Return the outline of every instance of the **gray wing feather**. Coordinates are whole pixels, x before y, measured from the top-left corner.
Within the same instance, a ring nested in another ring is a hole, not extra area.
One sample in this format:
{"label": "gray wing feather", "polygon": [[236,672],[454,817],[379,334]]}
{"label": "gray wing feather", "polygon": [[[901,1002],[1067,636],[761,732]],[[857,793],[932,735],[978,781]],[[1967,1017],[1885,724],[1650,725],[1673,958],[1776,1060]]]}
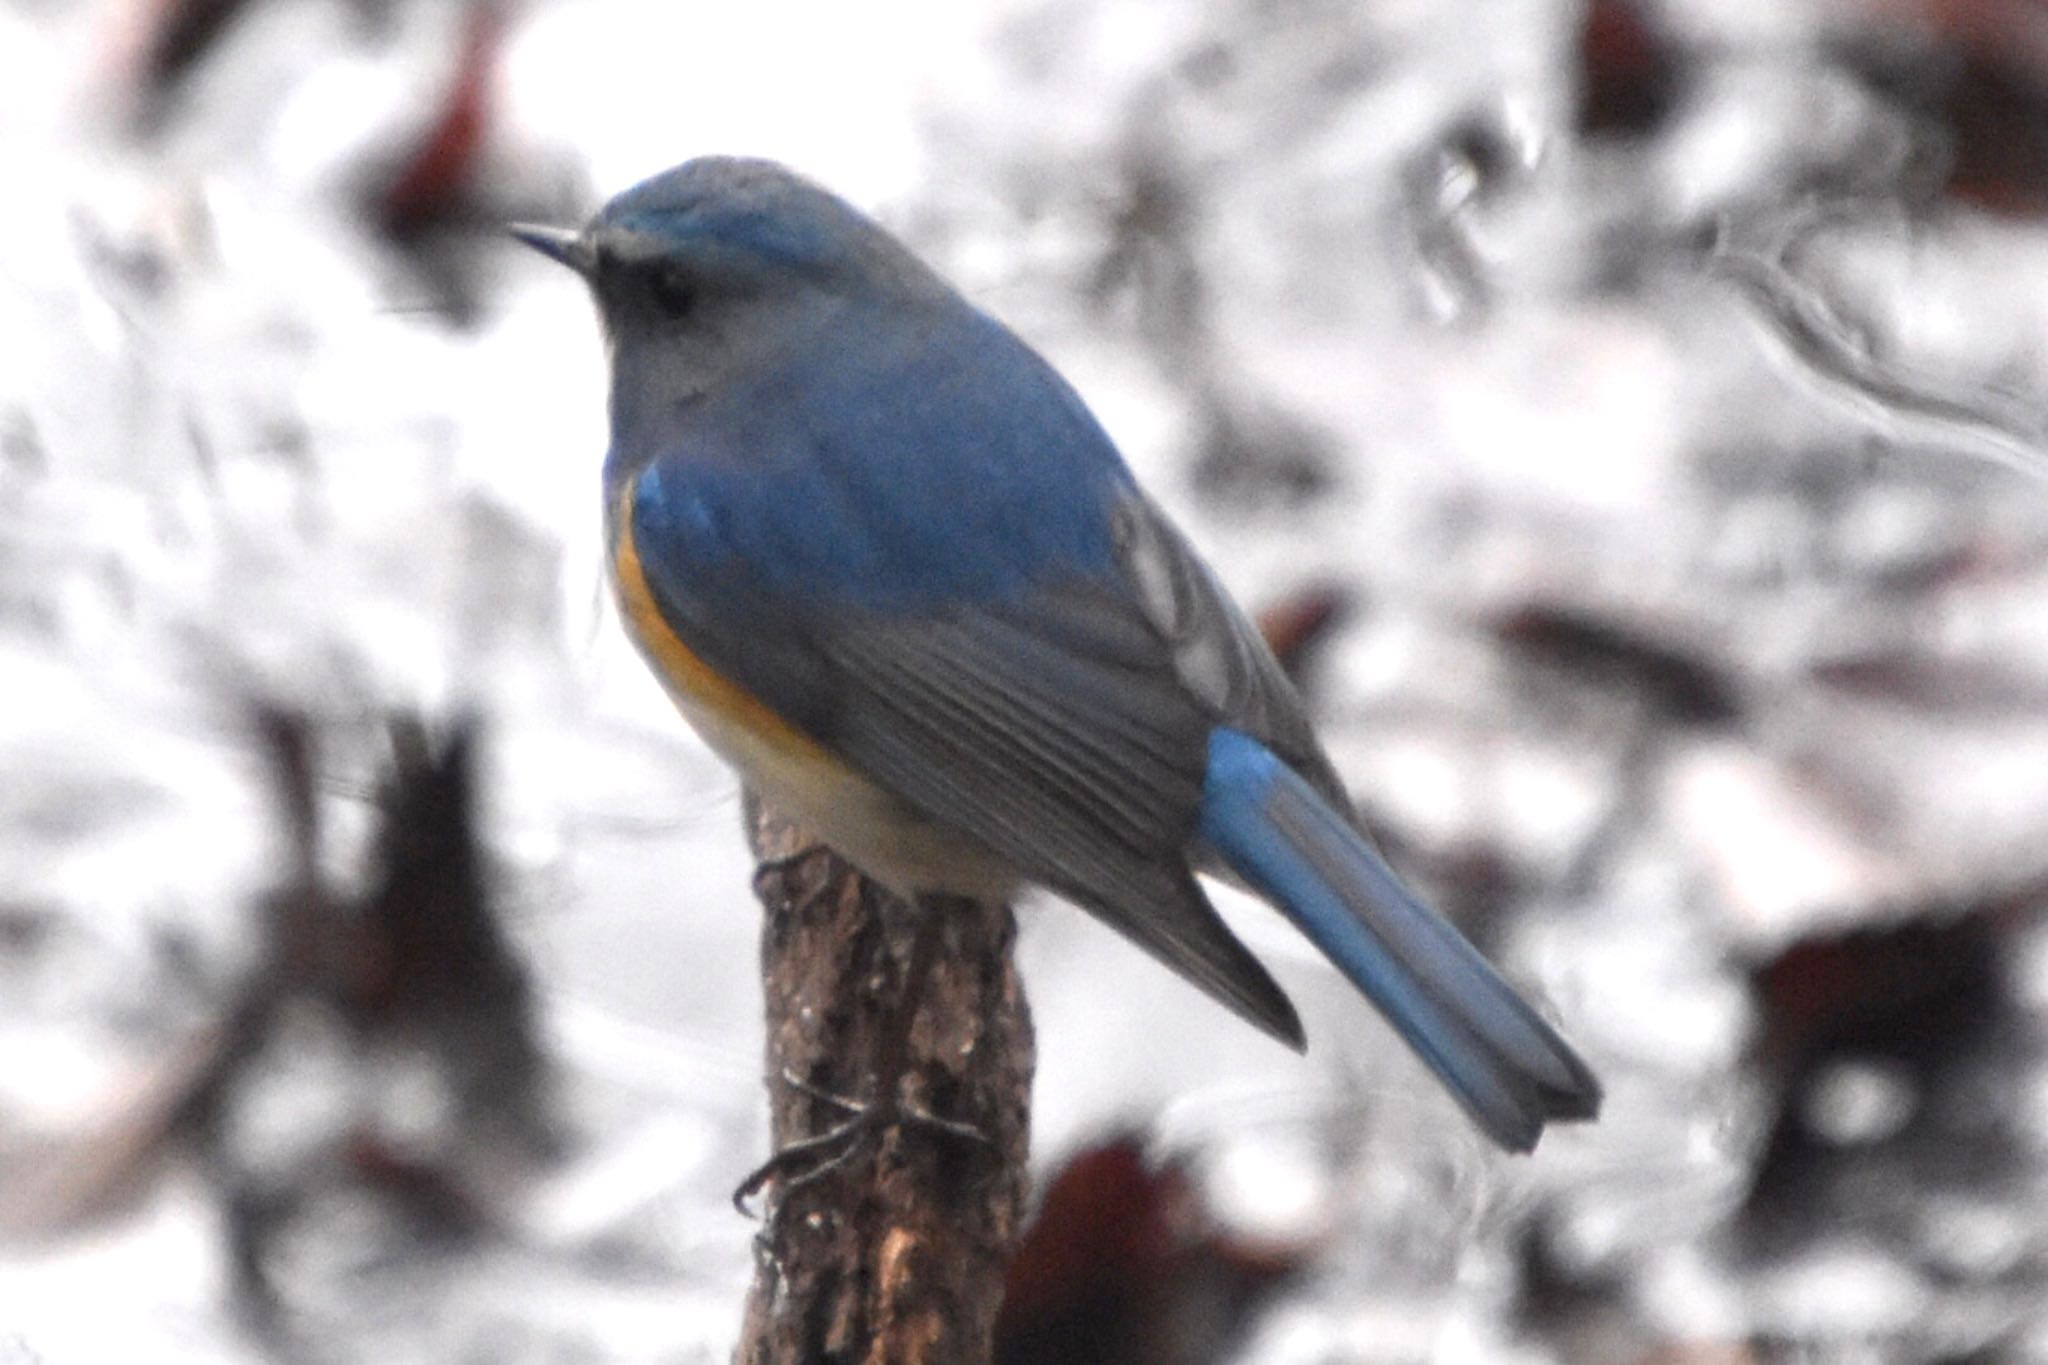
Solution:
{"label": "gray wing feather", "polygon": [[1187,851],[1199,809],[1210,720],[1177,683],[1169,656],[1142,617],[1095,588],[1037,594],[1022,614],[984,608],[958,617],[865,623],[820,641],[841,686],[829,743],[856,767],[926,813],[971,832],[1031,877],[1084,906],[1261,1028],[1297,1048],[1303,1044],[1299,1020],[1277,984],[1222,923],[1187,868]]}
{"label": "gray wing feather", "polygon": [[1353,805],[1314,733],[1300,696],[1259,632],[1180,533],[1149,500],[1138,494],[1119,506],[1116,532],[1127,575],[1138,592],[1146,615],[1171,650],[1178,676],[1186,688],[1201,700],[1212,720],[1253,736],[1290,764],[1355,825]]}
{"label": "gray wing feather", "polygon": [[1233,725],[1267,744],[1348,815],[1352,807],[1309,725],[1301,700],[1263,640],[1179,533],[1140,493],[1118,506],[1116,530],[1124,581],[1048,584],[1021,602],[899,620],[871,618],[819,641],[839,684],[830,741],[847,759],[927,813],[965,828],[1031,876],[1090,909],[1263,1028],[1299,1048],[1300,1023],[1277,985],[1220,920],[1187,869],[1206,776],[1208,736],[1217,723]]}

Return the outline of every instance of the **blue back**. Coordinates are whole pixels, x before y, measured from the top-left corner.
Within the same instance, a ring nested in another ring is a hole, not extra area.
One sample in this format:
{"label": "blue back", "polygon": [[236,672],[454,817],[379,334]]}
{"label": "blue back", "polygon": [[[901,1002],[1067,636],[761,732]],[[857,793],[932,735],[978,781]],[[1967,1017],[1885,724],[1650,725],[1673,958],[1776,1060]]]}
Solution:
{"label": "blue back", "polygon": [[[956,300],[918,301],[912,318],[906,301],[845,299],[801,344],[692,411],[685,445],[660,453],[635,483],[634,518],[643,556],[664,581],[696,591],[743,589],[793,607],[853,606],[894,612],[1016,596],[1037,583],[1107,575],[1116,563],[1109,510],[1132,488],[1129,470],[1077,395],[1043,360],[998,323]],[[624,474],[646,455],[614,449],[614,474]]]}

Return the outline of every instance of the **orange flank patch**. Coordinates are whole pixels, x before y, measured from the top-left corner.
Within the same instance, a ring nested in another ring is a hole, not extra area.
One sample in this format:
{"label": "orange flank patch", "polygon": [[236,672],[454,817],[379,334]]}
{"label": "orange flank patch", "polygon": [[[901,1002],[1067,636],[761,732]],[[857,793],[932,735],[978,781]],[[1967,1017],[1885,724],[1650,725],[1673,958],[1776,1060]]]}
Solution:
{"label": "orange flank patch", "polygon": [[662,615],[649,585],[635,543],[630,488],[620,506],[619,529],[611,560],[617,595],[632,636],[699,729],[736,730],[750,734],[757,741],[788,754],[827,759],[826,753],[815,741],[783,719],[752,694],[712,668],[675,633]]}

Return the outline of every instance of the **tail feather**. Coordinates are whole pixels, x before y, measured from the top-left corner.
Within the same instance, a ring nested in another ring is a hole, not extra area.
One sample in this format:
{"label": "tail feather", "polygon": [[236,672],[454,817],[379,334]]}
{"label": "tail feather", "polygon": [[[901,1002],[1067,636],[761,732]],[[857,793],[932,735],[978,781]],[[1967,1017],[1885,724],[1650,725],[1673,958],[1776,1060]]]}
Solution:
{"label": "tail feather", "polygon": [[1369,997],[1493,1141],[1514,1152],[1532,1149],[1546,1122],[1594,1118],[1602,1099],[1598,1080],[1565,1040],[1533,1010],[1458,931],[1408,892],[1372,845],[1301,777],[1257,741],[1237,731],[1219,729],[1212,738],[1202,820],[1202,836],[1227,866],[1275,904]]}

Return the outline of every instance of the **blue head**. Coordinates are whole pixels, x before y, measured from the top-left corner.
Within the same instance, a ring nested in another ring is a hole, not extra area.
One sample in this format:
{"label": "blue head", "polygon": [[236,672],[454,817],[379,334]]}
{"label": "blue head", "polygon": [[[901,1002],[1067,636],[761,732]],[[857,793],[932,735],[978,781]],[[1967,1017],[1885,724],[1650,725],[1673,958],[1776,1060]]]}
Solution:
{"label": "blue head", "polygon": [[612,415],[614,456],[652,458],[662,437],[687,421],[689,408],[738,379],[763,374],[853,307],[913,309],[958,297],[883,228],[839,198],[771,161],[706,156],[664,172],[614,197],[581,232],[535,227],[513,228],[517,237],[583,276],[598,303],[612,356]]}

